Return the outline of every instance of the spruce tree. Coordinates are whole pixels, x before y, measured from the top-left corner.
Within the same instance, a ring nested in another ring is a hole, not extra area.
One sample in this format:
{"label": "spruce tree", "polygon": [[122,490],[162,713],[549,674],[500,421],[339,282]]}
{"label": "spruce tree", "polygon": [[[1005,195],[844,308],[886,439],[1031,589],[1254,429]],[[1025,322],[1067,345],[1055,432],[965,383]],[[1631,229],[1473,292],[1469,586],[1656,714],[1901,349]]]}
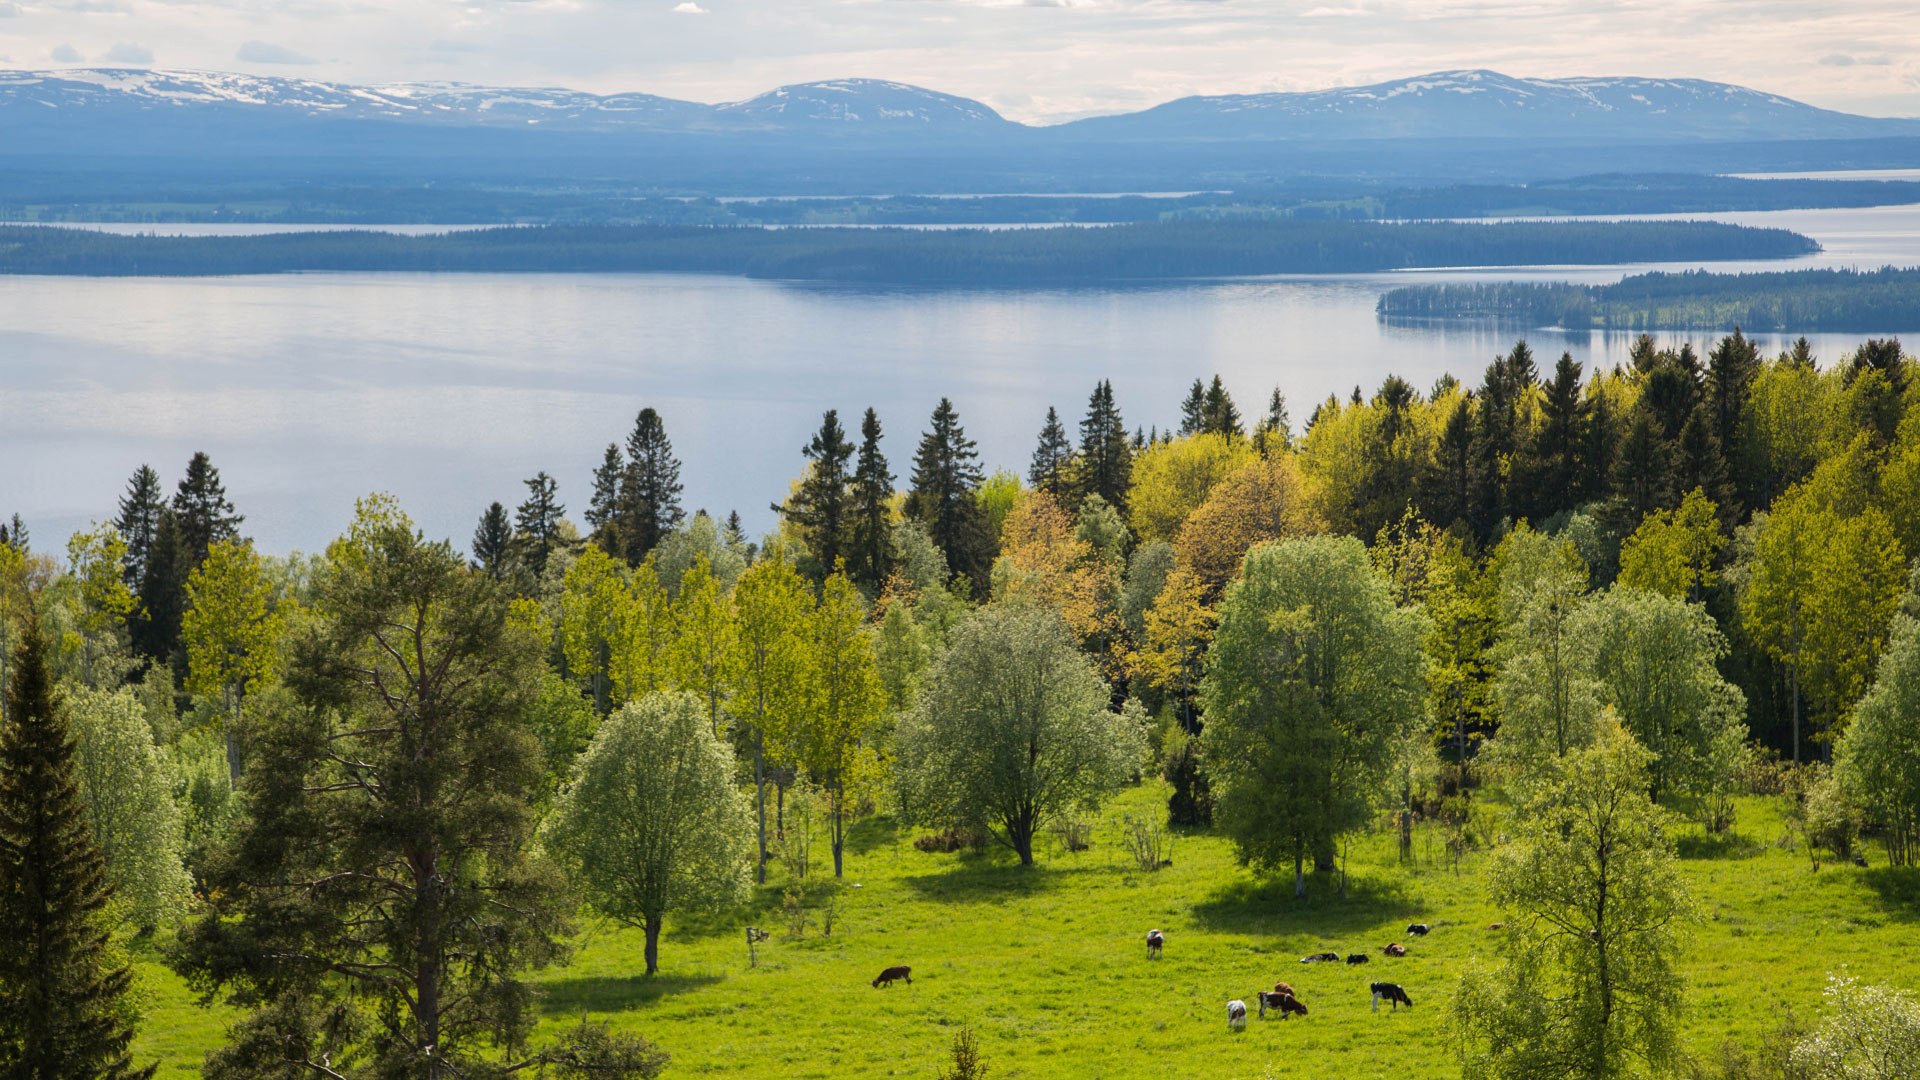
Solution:
{"label": "spruce tree", "polygon": [[22,554],[26,554],[30,549],[30,540],[28,531],[20,514],[12,513],[9,523],[0,524],[0,543],[11,547]]}
{"label": "spruce tree", "polygon": [[1220,377],[1216,373],[1205,393],[1203,408],[1203,430],[1209,433],[1225,435],[1237,439],[1245,435],[1240,415]]}
{"label": "spruce tree", "polygon": [[893,476],[880,446],[882,431],[875,409],[868,407],[862,421],[862,440],[852,484],[852,531],[849,564],[853,580],[869,589],[878,590],[891,571],[891,501],[894,493]]}
{"label": "spruce tree", "polygon": [[1196,378],[1182,404],[1181,411],[1182,419],[1178,434],[1182,437],[1189,436],[1205,431],[1206,417],[1206,388],[1202,380]]}
{"label": "spruce tree", "polygon": [[1582,447],[1579,454],[1581,470],[1577,485],[1579,498],[1583,501],[1599,500],[1610,492],[1612,472],[1620,441],[1620,416],[1615,412],[1611,395],[1601,391],[1601,376],[1596,372],[1589,384],[1588,399],[1590,404]]}
{"label": "spruce tree", "polygon": [[114,523],[126,544],[126,552],[123,562],[123,579],[128,589],[137,593],[144,577],[146,562],[165,503],[158,474],[149,466],[142,464],[130,478],[127,494],[119,500],[119,514]]}
{"label": "spruce tree", "polygon": [[674,455],[659,414],[650,407],[641,409],[627,444],[627,470],[621,486],[620,532],[627,562],[636,567],[685,517],[679,500],[683,488],[679,479],[680,462]]}
{"label": "spruce tree", "polygon": [[623,553],[618,531],[620,508],[620,485],[626,470],[626,463],[618,446],[611,443],[606,447],[601,466],[595,469],[589,507],[583,516],[592,531],[592,539],[606,553],[617,557]]}
{"label": "spruce tree", "polygon": [[924,525],[929,537],[946,556],[947,564],[956,577],[964,577],[984,596],[992,557],[984,512],[976,496],[983,477],[975,442],[966,437],[950,399],[942,398],[931,417],[931,429],[924,433],[916,454],[911,488],[905,500],[904,513]]}
{"label": "spruce tree", "polygon": [[514,538],[514,529],[503,504],[495,500],[481,516],[472,541],[472,549],[476,565],[490,577],[496,579],[501,576]]}
{"label": "spruce tree", "polygon": [[77,778],[65,707],[53,685],[38,624],[28,621],[7,688],[9,724],[0,733],[0,1076],[25,1080],[123,1080],[150,1077],[157,1067],[134,1069],[128,1052],[134,1035],[123,1002],[133,979],[129,967],[110,967],[106,951],[109,934],[103,911],[113,894],[102,857],[90,832]]}
{"label": "spruce tree", "polygon": [[1050,406],[1032,460],[1028,479],[1030,487],[1064,501],[1070,491],[1073,460],[1073,446],[1055,409]]}
{"label": "spruce tree", "polygon": [[1291,424],[1285,396],[1282,390],[1276,386],[1270,397],[1267,413],[1263,416],[1255,430],[1255,437],[1260,451],[1264,456],[1268,451],[1268,444],[1276,435],[1282,446],[1291,446],[1292,440]]}
{"label": "spruce tree", "polygon": [[1782,352],[1781,363],[1807,370],[1813,370],[1816,366],[1815,358],[1809,340],[1802,335],[1794,342],[1789,351]]}
{"label": "spruce tree", "polygon": [[833,408],[825,411],[820,428],[801,453],[811,463],[791,497],[784,503],[770,507],[800,529],[824,576],[837,572],[841,559],[847,555],[852,523],[847,466],[856,449],[848,440]]}
{"label": "spruce tree", "polygon": [[1088,496],[1097,494],[1125,517],[1130,503],[1132,454],[1122,418],[1115,401],[1110,381],[1101,381],[1090,396],[1087,416],[1080,425],[1081,442],[1077,459],[1075,491],[1076,505]]}
{"label": "spruce tree", "polygon": [[186,474],[179,483],[171,507],[176,518],[181,553],[187,563],[187,573],[198,567],[205,559],[212,543],[239,539],[238,527],[244,520],[228,499],[218,472],[205,452],[196,452],[190,460]]}
{"label": "spruce tree", "polygon": [[1582,451],[1585,447],[1586,427],[1591,406],[1584,392],[1583,365],[1573,360],[1570,353],[1564,353],[1539,399],[1543,422],[1537,438],[1530,445],[1520,467],[1525,512],[1537,521],[1577,505]]}
{"label": "spruce tree", "polygon": [[547,561],[559,541],[558,526],[565,509],[557,500],[557,482],[542,470],[533,478],[523,481],[529,492],[528,499],[515,510],[515,524],[519,539],[525,547],[527,564],[536,576],[544,573]]}
{"label": "spruce tree", "polygon": [[137,592],[140,601],[139,616],[129,625],[134,647],[141,654],[157,662],[168,663],[178,654],[181,623],[186,603],[185,584],[192,567],[188,566],[176,516],[170,508],[160,512],[143,570],[143,577]]}
{"label": "spruce tree", "polygon": [[1476,395],[1468,390],[1461,406],[1449,414],[1437,441],[1431,463],[1421,480],[1420,501],[1423,514],[1431,523],[1442,528],[1451,528],[1456,522],[1471,521],[1474,516],[1474,459],[1476,420]]}

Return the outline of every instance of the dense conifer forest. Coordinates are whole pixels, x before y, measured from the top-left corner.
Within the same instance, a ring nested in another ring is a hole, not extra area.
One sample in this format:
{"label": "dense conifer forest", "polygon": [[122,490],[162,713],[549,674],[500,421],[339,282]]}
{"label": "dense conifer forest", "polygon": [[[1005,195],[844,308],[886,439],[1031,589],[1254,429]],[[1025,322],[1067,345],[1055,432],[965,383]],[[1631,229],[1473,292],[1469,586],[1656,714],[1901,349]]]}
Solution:
{"label": "dense conifer forest", "polygon": [[[1600,371],[1517,344],[1478,373],[1417,387],[1397,376],[1319,402],[1235,401],[1219,378],[1193,382],[1176,431],[1141,430],[1107,380],[1079,403],[1035,403],[1036,448],[1020,472],[988,468],[951,400],[918,419],[825,411],[765,537],[691,506],[665,414],[643,404],[577,493],[538,470],[511,498],[475,497],[471,540],[425,537],[391,497],[370,493],[322,554],[257,551],[212,459],[196,453],[173,486],[145,463],[87,531],[47,538],[15,514],[0,529],[0,913],[0,1059],[0,1075],[272,1077],[646,1077],[690,1073],[973,1075],[983,1059],[1008,1076],[1163,1076],[1173,1054],[1198,1076],[1388,1060],[1405,1077],[1853,1078],[1909,1075],[1920,1019],[1906,955],[1920,871],[1920,365],[1893,339],[1818,358],[1804,342],[1771,358],[1736,330],[1702,354],[1642,336],[1625,365]],[[1231,1035],[1222,1008],[1279,978],[1312,1014]],[[1367,1009],[1370,978],[1410,990],[1415,1012]],[[1369,970],[1295,962],[1334,947],[1372,960]],[[1146,959],[1145,932],[1166,929],[1165,959]]]}
{"label": "dense conifer forest", "polygon": [[1378,301],[1378,314],[1387,320],[1492,319],[1531,327],[1554,326],[1575,329],[1659,330],[1746,330],[1758,332],[1872,332],[1920,324],[1920,270],[1889,267],[1874,271],[1814,270],[1734,274],[1699,272],[1636,274],[1614,284],[1585,286],[1556,283],[1520,283],[1414,286],[1391,290]]}
{"label": "dense conifer forest", "polygon": [[739,274],[762,278],[895,283],[1009,285],[1299,273],[1359,272],[1446,265],[1604,264],[1649,261],[1787,258],[1818,250],[1813,240],[1788,231],[1699,222],[1539,222],[1491,224],[1274,221],[1127,223],[1108,227],[1017,230],[784,229],[690,226],[563,226],[472,230],[423,237],[359,231],[211,237],[128,236],[50,227],[0,227],[0,274],[215,275],[309,271],[574,272],[670,271]]}

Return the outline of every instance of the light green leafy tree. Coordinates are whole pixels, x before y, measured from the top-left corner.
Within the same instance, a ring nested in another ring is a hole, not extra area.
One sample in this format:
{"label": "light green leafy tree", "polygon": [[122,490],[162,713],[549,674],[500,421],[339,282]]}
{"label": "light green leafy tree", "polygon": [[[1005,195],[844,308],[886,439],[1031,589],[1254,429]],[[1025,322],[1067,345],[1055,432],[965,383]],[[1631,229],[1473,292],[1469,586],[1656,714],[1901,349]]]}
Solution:
{"label": "light green leafy tree", "polygon": [[574,677],[587,681],[597,711],[603,716],[612,709],[612,656],[615,642],[619,641],[634,596],[626,580],[625,568],[596,544],[584,548],[566,571],[560,598],[559,633],[565,664]]}
{"label": "light green leafy tree", "polygon": [[126,585],[123,568],[128,548],[117,528],[109,524],[73,534],[67,543],[69,574],[78,592],[80,601],[76,628],[79,638],[82,680],[91,688],[111,684],[126,666],[101,663],[124,654],[124,624],[138,604]]}
{"label": "light green leafy tree", "polygon": [[843,874],[845,820],[855,797],[869,790],[878,777],[879,763],[867,741],[884,708],[885,696],[874,661],[873,642],[865,627],[866,606],[857,589],[844,574],[836,573],[825,581],[819,603],[809,621],[808,704],[797,739],[800,761],[828,795],[835,878]]}
{"label": "light green leafy tree", "polygon": [[1647,751],[1616,725],[1607,722],[1591,745],[1571,752],[1557,776],[1539,789],[1510,825],[1517,834],[1495,854],[1488,870],[1491,899],[1507,916],[1498,967],[1474,966],[1461,980],[1453,1005],[1452,1029],[1465,1080],[1600,1080],[1665,1073],[1674,1060],[1682,983],[1676,964],[1695,910],[1677,871],[1665,813],[1647,797]]}
{"label": "light green leafy tree", "polygon": [[1393,747],[1424,720],[1427,619],[1416,609],[1395,606],[1387,579],[1372,566],[1365,547],[1355,538],[1314,537],[1259,545],[1248,552],[1240,579],[1226,588],[1201,690],[1207,725],[1202,734],[1204,767],[1215,799],[1215,820],[1232,839],[1241,860],[1261,871],[1292,867],[1297,897],[1305,895],[1304,862],[1333,850],[1338,837],[1368,822],[1388,785]]}
{"label": "light green leafy tree", "polygon": [[874,647],[876,668],[887,699],[887,708],[896,715],[908,709],[919,680],[932,658],[926,634],[913,617],[910,604],[902,597],[890,599],[874,632]]}
{"label": "light green leafy tree", "polygon": [[1034,604],[992,604],[954,628],[951,641],[929,669],[913,709],[902,721],[896,736],[896,788],[903,816],[917,824],[981,830],[1014,852],[1024,866],[1033,864],[1033,840],[1047,823],[1064,812],[1093,808],[1129,780],[1146,755],[1145,737],[1134,722],[1110,710],[1110,691],[1058,615]]}
{"label": "light green leafy tree", "polygon": [[1855,711],[1853,720],[1835,750],[1835,771],[1838,778],[1880,830],[1893,866],[1913,865],[1920,856],[1920,562],[1915,565],[1901,611],[1894,619],[1890,646],[1881,659],[1874,684]]}
{"label": "light green leafy tree", "polygon": [[1612,709],[1627,731],[1653,755],[1648,766],[1651,794],[1657,799],[1670,792],[1698,796],[1714,807],[1724,806],[1741,763],[1747,735],[1744,694],[1720,676],[1717,663],[1727,652],[1726,641],[1704,606],[1646,590],[1617,586],[1589,600],[1579,613],[1575,636],[1590,653],[1601,702]]}
{"label": "light green leafy tree", "polygon": [[704,704],[710,727],[717,738],[725,738],[728,726],[727,702],[728,690],[727,667],[735,626],[732,598],[703,555],[682,575],[674,612],[676,633],[667,655],[673,688],[699,695]]}
{"label": "light green leafy tree", "polygon": [[1811,1080],[1915,1080],[1920,1077],[1920,1002],[1913,994],[1885,985],[1863,985],[1851,978],[1831,976],[1825,993],[1829,1012],[1818,1027],[1792,1049],[1790,1060],[1798,1075]]}
{"label": "light green leafy tree", "polygon": [[1587,599],[1587,570],[1572,544],[1520,525],[1497,548],[1489,573],[1494,579],[1501,626],[1496,651],[1498,665],[1492,689],[1501,725],[1490,749],[1490,762],[1525,787],[1550,774],[1562,758],[1591,742],[1600,714],[1599,689],[1592,672],[1593,654],[1578,637],[1576,615]]}
{"label": "light green leafy tree", "polygon": [[1678,508],[1650,512],[1635,532],[1623,542],[1620,553],[1620,583],[1684,600],[1699,601],[1717,579],[1713,566],[1727,543],[1717,517],[1718,507],[1698,488],[1687,494]]}
{"label": "light green leafy tree", "polygon": [[738,736],[752,750],[758,842],[756,879],[764,884],[766,863],[770,854],[766,829],[766,793],[768,764],[783,762],[807,703],[810,662],[805,631],[814,601],[796,570],[777,546],[744,572],[732,593],[736,621],[725,671]]}
{"label": "light green leafy tree", "polygon": [[249,542],[214,541],[204,562],[188,577],[186,590],[189,606],[182,620],[182,636],[188,656],[188,691],[220,700],[225,718],[230,775],[237,780],[241,765],[235,731],[244,695],[271,677],[277,661],[277,646],[285,621],[275,602],[273,587]]}
{"label": "light green leafy tree", "polygon": [[628,703],[604,722],[538,833],[543,846],[567,867],[596,911],[619,922],[644,928],[646,972],[658,972],[660,935],[668,913],[689,907],[718,908],[740,903],[750,894],[754,826],[748,802],[733,783],[734,757],[730,748],[713,735],[699,697],[681,692],[657,692]]}
{"label": "light green leafy tree", "polygon": [[183,912],[191,884],[183,863],[184,830],[180,810],[173,797],[171,772],[153,743],[144,709],[134,692],[124,688],[112,691],[82,690],[69,698],[70,728],[76,751],[77,778],[86,803],[90,830],[104,858],[108,875],[131,923],[142,928],[153,928]]}

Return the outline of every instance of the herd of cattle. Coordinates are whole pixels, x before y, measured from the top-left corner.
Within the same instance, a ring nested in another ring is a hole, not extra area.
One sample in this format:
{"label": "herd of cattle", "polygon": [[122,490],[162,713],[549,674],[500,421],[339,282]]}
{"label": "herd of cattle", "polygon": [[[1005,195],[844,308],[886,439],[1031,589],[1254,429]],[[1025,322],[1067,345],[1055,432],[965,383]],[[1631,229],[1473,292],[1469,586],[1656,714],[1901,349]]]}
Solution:
{"label": "herd of cattle", "polygon": [[[1260,1017],[1264,1019],[1269,1012],[1277,1012],[1283,1020],[1296,1014],[1306,1016],[1309,1010],[1287,982],[1276,982],[1272,991],[1257,991],[1257,1003]],[[1406,991],[1397,983],[1377,981],[1369,984],[1373,1012],[1377,1011],[1379,1002],[1386,999],[1394,1012],[1403,1004],[1410,1008],[1414,1004]],[[912,984],[910,966],[893,966],[883,970],[871,983],[874,988],[890,987],[896,980]],[[1234,999],[1227,1003],[1228,1027],[1234,1030],[1244,1030],[1248,1009],[1244,1000]],[[1159,928],[1148,931],[1146,939],[1149,959],[1161,959],[1165,945],[1165,935]],[[1300,963],[1340,962],[1343,957],[1331,951],[1302,956]],[[1394,958],[1404,957],[1409,953],[1405,945],[1395,942],[1382,947],[1383,955]],[[1427,923],[1413,923],[1407,929],[1408,936],[1425,937],[1432,929]],[[1366,953],[1351,953],[1344,958],[1346,965],[1355,966],[1368,963],[1371,957]],[[1489,929],[1502,929],[1504,924],[1495,923]]]}

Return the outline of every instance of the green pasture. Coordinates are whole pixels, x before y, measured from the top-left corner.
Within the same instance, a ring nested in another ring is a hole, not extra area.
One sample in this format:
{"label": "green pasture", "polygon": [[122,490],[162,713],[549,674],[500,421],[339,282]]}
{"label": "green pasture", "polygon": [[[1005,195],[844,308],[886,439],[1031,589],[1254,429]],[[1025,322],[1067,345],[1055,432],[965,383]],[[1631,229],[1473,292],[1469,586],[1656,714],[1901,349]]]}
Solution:
{"label": "green pasture", "polygon": [[[1347,896],[1338,896],[1336,875],[1318,874],[1306,901],[1293,899],[1290,879],[1259,880],[1235,863],[1228,842],[1203,830],[1179,836],[1168,868],[1141,872],[1121,843],[1120,815],[1160,813],[1166,791],[1152,785],[1131,790],[1104,811],[1090,851],[1048,851],[1026,870],[1002,852],[929,854],[912,847],[913,834],[880,817],[855,826],[831,937],[820,934],[827,881],[809,879],[813,924],[796,940],[785,925],[780,881],[760,891],[752,908],[723,915],[688,913],[668,923],[660,976],[645,978],[640,933],[608,925],[585,925],[572,964],[542,973],[547,1032],[589,1016],[646,1034],[674,1056],[668,1076],[933,1077],[961,1025],[974,1027],[996,1078],[1307,1078],[1406,1080],[1457,1076],[1445,1035],[1448,1001],[1457,976],[1474,959],[1491,959],[1501,914],[1486,902],[1478,855],[1451,866],[1438,833],[1415,832],[1415,861],[1404,865],[1385,832],[1357,840],[1349,852]],[[1703,918],[1685,958],[1687,1050],[1709,1058],[1727,1041],[1750,1047],[1779,1025],[1783,1008],[1813,1017],[1830,971],[1919,990],[1914,925],[1920,918],[1920,872],[1882,867],[1826,866],[1814,873],[1802,851],[1785,849],[1779,799],[1745,798],[1733,836],[1711,837],[1682,825],[1678,847]],[[200,1005],[146,946],[137,951],[146,1007],[137,1060],[162,1060],[162,1078],[197,1077],[199,1061],[231,1016]],[[1224,1005],[1279,980],[1291,982],[1312,1014],[1284,1022],[1250,1017],[1245,1034],[1228,1033]],[[1368,982],[1399,981],[1416,1003],[1412,1011],[1370,1013]],[[889,964],[911,964],[914,983],[876,991],[868,981]],[[1303,953],[1371,953],[1366,966],[1297,963]],[[749,923],[774,931],[750,969],[743,933]],[[1143,935],[1156,926],[1168,936],[1164,959],[1147,960]],[[1408,943],[1409,957],[1389,960],[1380,950],[1390,940]],[[1424,940],[1404,934],[1414,920],[1435,927]],[[823,843],[815,861],[832,868]]]}

